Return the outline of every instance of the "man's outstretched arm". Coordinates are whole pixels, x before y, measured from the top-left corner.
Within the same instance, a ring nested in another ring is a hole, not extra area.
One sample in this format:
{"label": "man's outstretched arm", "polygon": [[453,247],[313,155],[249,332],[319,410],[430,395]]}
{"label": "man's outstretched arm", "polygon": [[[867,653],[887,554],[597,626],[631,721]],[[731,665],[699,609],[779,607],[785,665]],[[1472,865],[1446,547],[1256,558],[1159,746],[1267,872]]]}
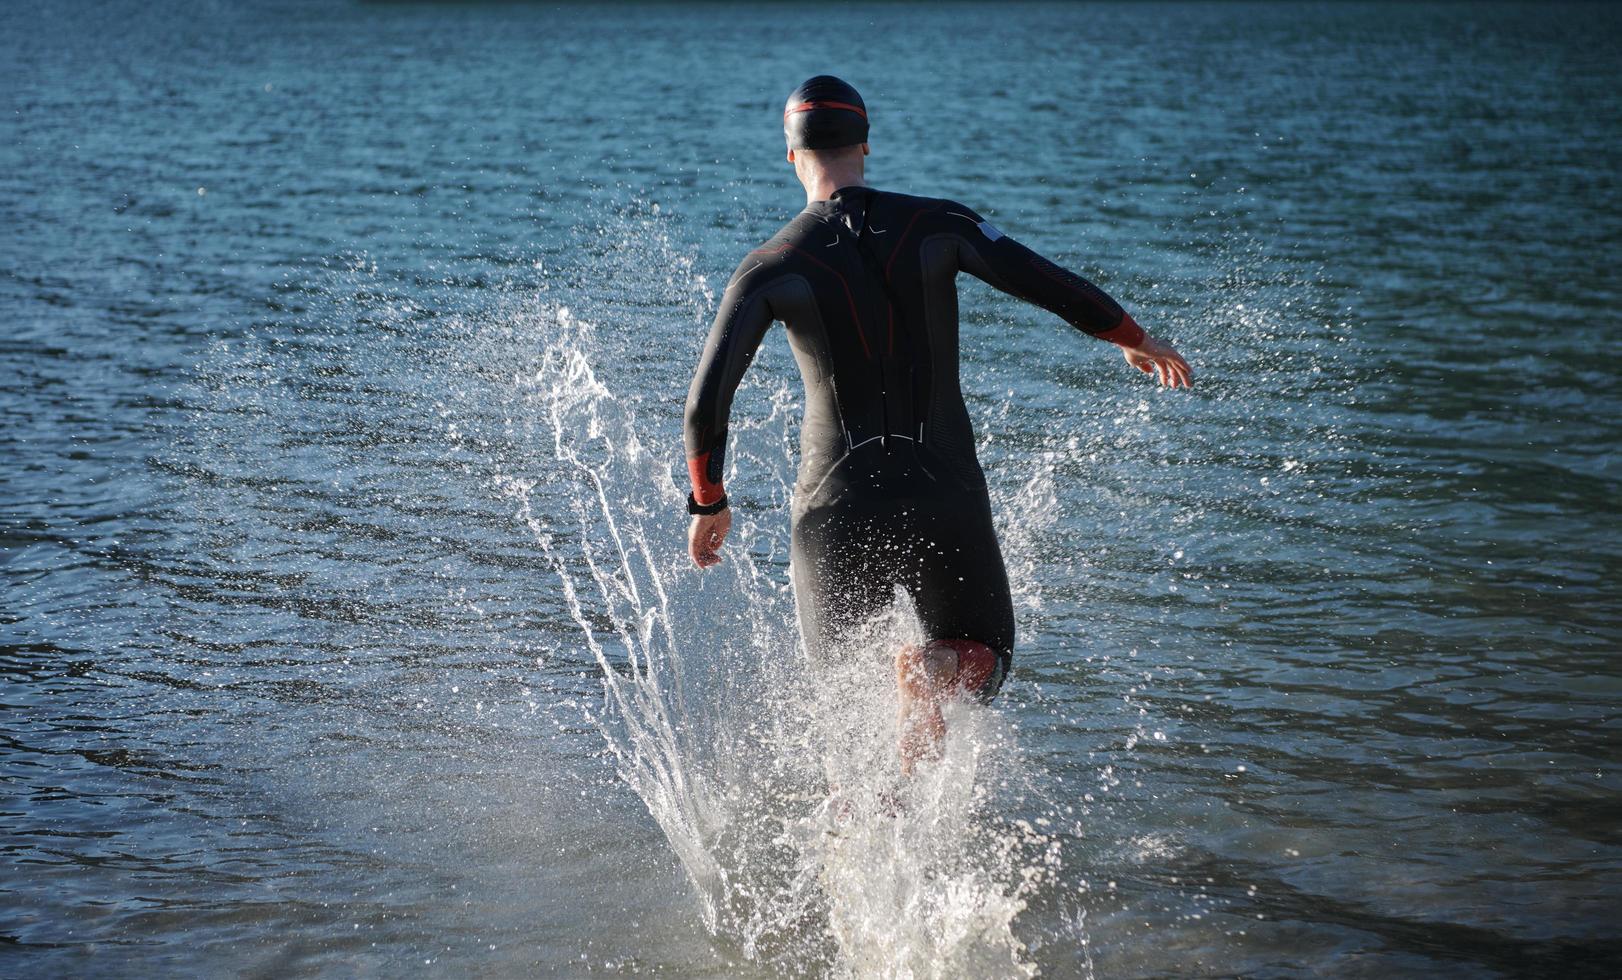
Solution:
{"label": "man's outstretched arm", "polygon": [[[727,426],[734,394],[773,318],[762,287],[746,274],[735,274],[725,293],[690,386],[684,416],[684,440],[693,501],[703,507],[725,502],[723,480]],[[689,528],[689,553],[699,567],[708,567],[721,561],[718,553],[731,526],[731,510],[724,506],[715,514],[695,514]]]}
{"label": "man's outstretched arm", "polygon": [[1144,372],[1157,375],[1161,385],[1190,387],[1192,375],[1189,365],[1171,345],[1148,335],[1123,308],[1099,287],[1020,244],[969,209],[952,203],[947,212],[962,221],[958,233],[959,267],[1000,290],[1051,311],[1085,333],[1120,345],[1128,363]]}

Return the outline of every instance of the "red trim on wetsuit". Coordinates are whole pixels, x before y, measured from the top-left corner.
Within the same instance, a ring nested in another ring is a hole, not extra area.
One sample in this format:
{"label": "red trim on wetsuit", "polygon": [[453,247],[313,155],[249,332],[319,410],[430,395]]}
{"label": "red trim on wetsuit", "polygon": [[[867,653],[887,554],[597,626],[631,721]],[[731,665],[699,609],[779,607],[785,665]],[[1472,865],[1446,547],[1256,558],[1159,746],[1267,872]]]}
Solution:
{"label": "red trim on wetsuit", "polygon": [[[928,213],[930,209],[925,208],[915,211],[902,232],[901,236],[897,239],[890,258],[885,266],[883,274],[886,282],[891,281],[891,270],[897,258],[901,253],[901,246],[906,240],[913,226],[921,215]],[[886,356],[893,356],[894,322],[894,303],[888,303],[890,313],[889,326],[889,348]]]}
{"label": "red trim on wetsuit", "polygon": [[957,671],[949,685],[956,691],[968,695],[979,694],[991,681],[999,668],[999,658],[996,652],[978,641],[963,639],[934,640],[929,646],[945,646],[955,651],[958,658]]}
{"label": "red trim on wetsuit", "polygon": [[688,468],[693,490],[694,498],[699,505],[708,505],[720,500],[725,494],[721,483],[709,481],[707,474],[707,468],[711,452],[705,452],[688,460]]}
{"label": "red trim on wetsuit", "polygon": [[913,226],[919,217],[932,211],[928,208],[921,208],[914,212],[894,246],[891,256],[885,267],[885,276],[888,280],[894,263],[901,252],[901,246],[906,240]]}
{"label": "red trim on wetsuit", "polygon": [[750,254],[779,254],[785,251],[792,251],[831,273],[839,280],[845,295],[864,355],[871,361],[872,355],[849,284],[843,274],[833,267],[823,262],[810,253],[791,244],[785,244],[775,249],[756,249]]}
{"label": "red trim on wetsuit", "polygon": [[784,112],[784,118],[793,113],[818,109],[840,109],[855,112],[865,120],[868,118],[863,108],[853,104],[835,101],[807,101],[788,108]]}
{"label": "red trim on wetsuit", "polygon": [[1141,345],[1146,336],[1145,331],[1138,325],[1130,314],[1123,311],[1121,323],[1110,330],[1094,334],[1098,338],[1112,342],[1126,348],[1135,348]]}

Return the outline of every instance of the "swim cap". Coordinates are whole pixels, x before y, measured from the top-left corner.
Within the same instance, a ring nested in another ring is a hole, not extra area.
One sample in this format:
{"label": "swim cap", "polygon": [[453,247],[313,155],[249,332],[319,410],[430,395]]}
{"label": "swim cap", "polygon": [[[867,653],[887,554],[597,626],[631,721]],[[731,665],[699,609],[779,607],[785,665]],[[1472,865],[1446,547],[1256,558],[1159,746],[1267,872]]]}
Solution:
{"label": "swim cap", "polygon": [[803,82],[788,98],[784,114],[784,132],[789,149],[828,149],[864,143],[868,137],[868,121],[864,103],[855,89],[843,80],[831,75],[820,75]]}

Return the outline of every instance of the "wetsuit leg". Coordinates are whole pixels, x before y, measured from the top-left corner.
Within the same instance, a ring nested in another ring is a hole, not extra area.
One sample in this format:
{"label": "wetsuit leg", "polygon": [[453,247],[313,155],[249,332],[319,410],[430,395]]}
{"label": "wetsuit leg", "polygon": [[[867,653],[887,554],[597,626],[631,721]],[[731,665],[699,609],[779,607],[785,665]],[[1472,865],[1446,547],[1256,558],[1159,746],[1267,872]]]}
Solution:
{"label": "wetsuit leg", "polygon": [[916,583],[907,583],[926,635],[931,640],[971,640],[989,647],[997,656],[997,668],[987,682],[972,694],[978,700],[988,703],[998,691],[1011,666],[1015,637],[1015,625],[1011,593],[999,543],[996,537],[988,500],[982,491],[920,501],[916,531],[920,550]]}
{"label": "wetsuit leg", "polygon": [[858,629],[891,603],[896,585],[904,587],[913,599],[927,640],[971,640],[987,646],[997,655],[997,670],[973,695],[979,700],[990,701],[1010,668],[1014,643],[1014,619],[1009,586],[986,495],[981,491],[926,497],[845,498],[836,504],[798,515],[794,525],[792,563],[797,610],[808,651],[817,660],[837,655]]}
{"label": "wetsuit leg", "polygon": [[896,581],[896,546],[891,525],[866,506],[834,505],[796,514],[792,530],[791,569],[797,612],[807,652],[814,662],[835,662],[862,626],[892,603]]}

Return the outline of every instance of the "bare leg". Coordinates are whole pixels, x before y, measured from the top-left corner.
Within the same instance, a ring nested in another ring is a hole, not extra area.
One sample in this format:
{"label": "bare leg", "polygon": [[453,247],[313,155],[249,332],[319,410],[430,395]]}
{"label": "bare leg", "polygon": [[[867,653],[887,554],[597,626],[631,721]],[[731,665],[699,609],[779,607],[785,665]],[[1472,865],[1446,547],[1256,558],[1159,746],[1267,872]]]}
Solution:
{"label": "bare leg", "polygon": [[951,694],[952,683],[958,673],[958,652],[948,645],[931,644],[922,648],[905,646],[897,659],[899,702],[899,747],[902,774],[910,775],[917,761],[939,759],[946,730],[940,704]]}

